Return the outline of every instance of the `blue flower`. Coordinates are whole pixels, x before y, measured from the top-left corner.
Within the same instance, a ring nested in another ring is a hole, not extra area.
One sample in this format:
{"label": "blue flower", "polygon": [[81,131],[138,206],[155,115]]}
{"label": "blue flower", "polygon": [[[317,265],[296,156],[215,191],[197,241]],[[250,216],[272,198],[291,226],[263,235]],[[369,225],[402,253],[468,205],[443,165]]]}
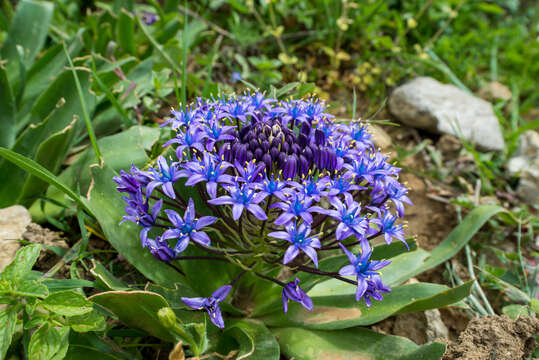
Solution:
{"label": "blue flower", "polygon": [[383,283],[380,276],[376,275],[372,275],[367,281],[367,289],[364,294],[363,297],[365,301],[367,307],[371,307],[371,298],[379,301],[383,300],[382,293],[388,293],[392,290]]}
{"label": "blue flower", "polygon": [[148,182],[148,178],[138,169],[134,165],[133,164],[129,174],[123,170],[120,171],[120,176],[113,177],[113,180],[118,184],[117,190],[120,192],[124,192],[128,193],[133,194],[137,193],[142,186],[146,186]]}
{"label": "blue flower", "polygon": [[405,240],[404,235],[404,224],[400,224],[396,225],[395,223],[398,217],[394,215],[389,211],[385,211],[383,215],[379,220],[380,231],[384,233],[384,238],[387,244],[389,244],[392,242],[392,238],[394,237],[403,242],[409,250],[408,245]]}
{"label": "blue flower", "polygon": [[329,177],[325,177],[323,180],[328,188],[328,197],[334,197],[338,195],[342,195],[347,196],[351,194],[351,192],[359,190],[367,189],[354,183],[354,180],[352,175],[346,173],[343,175],[338,175],[333,179]]}
{"label": "blue flower", "polygon": [[209,236],[204,231],[200,231],[201,229],[214,223],[218,218],[211,216],[204,216],[198,219],[196,217],[195,209],[193,200],[189,198],[189,202],[183,218],[174,210],[166,209],[165,212],[173,226],[173,228],[167,229],[162,236],[163,239],[178,239],[177,243],[174,249],[176,255],[184,251],[188,245],[190,240],[192,240],[204,246],[208,246],[211,242]]}
{"label": "blue flower", "polygon": [[336,230],[336,236],[337,240],[343,240],[354,234],[360,240],[365,239],[365,235],[369,228],[369,221],[361,212],[361,206],[350,196],[345,198],[345,202],[344,204],[337,198],[331,198],[331,203],[337,210],[328,210],[327,214],[340,222]]}
{"label": "blue flower", "polygon": [[223,196],[207,201],[211,204],[216,205],[232,205],[232,214],[234,220],[238,220],[241,216],[245,208],[254,215],[258,220],[266,220],[267,216],[264,210],[258,205],[267,195],[263,193],[256,193],[254,190],[250,189],[248,185],[236,183],[235,187],[229,186],[227,189],[230,195]]}
{"label": "blue flower", "polygon": [[350,261],[350,264],[345,266],[338,271],[341,276],[356,276],[357,280],[356,300],[359,301],[364,295],[367,290],[368,286],[367,280],[375,276],[380,275],[378,271],[392,262],[388,260],[384,261],[371,261],[370,258],[372,250],[368,242],[364,241],[361,244],[361,253],[357,256],[348,251],[340,242],[339,245]]}
{"label": "blue flower", "polygon": [[301,194],[306,197],[311,197],[314,201],[319,202],[322,196],[326,196],[326,192],[324,191],[328,185],[327,181],[324,179],[316,179],[311,176],[306,177],[308,178],[302,178],[301,182],[291,181],[288,183],[292,186]]}
{"label": "blue flower", "polygon": [[232,83],[234,83],[242,80],[242,77],[240,73],[238,72],[232,72],[231,78],[230,81]]}
{"label": "blue flower", "polygon": [[154,240],[149,238],[143,243],[143,247],[147,247],[155,258],[156,259],[165,262],[173,261],[176,255],[174,251],[170,247],[168,243],[159,236]]}
{"label": "blue flower", "polygon": [[178,160],[182,160],[185,156],[186,151],[192,148],[204,153],[205,150],[202,144],[204,138],[204,134],[198,126],[188,127],[185,131],[181,130],[177,130],[176,137],[170,140],[163,145],[165,147],[175,143],[180,144],[176,149],[176,155]]}
{"label": "blue flower", "polygon": [[159,156],[157,160],[158,169],[150,168],[148,172],[145,173],[147,177],[151,180],[148,184],[146,188],[146,197],[150,197],[151,193],[157,186],[161,186],[164,194],[170,198],[175,199],[176,195],[173,186],[174,182],[175,182],[181,177],[176,164],[172,164],[169,166],[167,162],[163,156]]}
{"label": "blue flower", "polygon": [[390,182],[386,187],[385,191],[387,198],[393,202],[396,208],[399,217],[404,217],[404,203],[408,204],[413,205],[413,204],[407,195],[408,189],[401,185],[397,182]]}
{"label": "blue flower", "polygon": [[218,117],[209,110],[208,115],[213,116],[211,119],[209,119],[204,129],[205,134],[201,137],[207,139],[206,144],[206,150],[211,151],[214,147],[216,142],[222,141],[226,141],[233,140],[236,138],[230,133],[236,126],[225,125],[224,126]]}
{"label": "blue flower", "polygon": [[220,307],[220,303],[227,297],[232,287],[231,285],[225,285],[216,290],[210,297],[206,298],[199,297],[195,298],[191,298],[181,297],[182,301],[190,308],[199,310],[204,309],[209,313],[210,319],[214,324],[220,328],[224,328],[224,322],[221,311]]}
{"label": "blue flower", "polygon": [[298,255],[300,251],[304,252],[313,262],[318,269],[318,261],[317,254],[315,249],[319,249],[321,245],[320,241],[317,236],[307,236],[310,234],[311,228],[308,224],[303,223],[298,227],[296,222],[290,223],[285,227],[286,231],[269,232],[268,236],[285,240],[291,243],[284,255],[284,259],[283,263],[286,264],[293,260]]}
{"label": "blue flower", "polygon": [[148,12],[149,11],[142,11],[142,20],[144,24],[150,26],[157,22],[158,18],[156,14]]}
{"label": "blue flower", "polygon": [[267,173],[263,181],[259,183],[252,183],[252,187],[258,190],[267,195],[273,195],[280,199],[284,201],[287,199],[285,190],[287,187],[287,183],[277,178],[276,179],[274,174],[271,175],[271,178],[268,178]]}
{"label": "blue flower", "polygon": [[290,299],[301,304],[305,308],[311,312],[313,308],[313,304],[311,299],[299,286],[300,279],[296,278],[294,282],[290,282],[283,287],[282,296],[284,313],[287,313],[288,309],[288,303]]}
{"label": "blue flower", "polygon": [[171,123],[172,123],[171,128],[175,130],[185,126],[189,127],[193,121],[194,122],[198,115],[197,111],[190,109],[180,110],[182,111],[171,110],[170,113],[174,116],[159,126],[163,127]]}
{"label": "blue flower", "polygon": [[150,213],[149,210],[149,202],[143,198],[142,191],[140,187],[136,193],[132,193],[127,197],[123,197],[124,201],[128,204],[125,209],[126,214],[120,224],[128,220],[144,228],[140,233],[140,237],[143,245],[145,244],[148,233],[152,228],[162,207],[163,200],[161,199],[154,203]]}
{"label": "blue flower", "polygon": [[289,223],[292,219],[301,217],[306,223],[310,224],[314,221],[311,212],[326,213],[326,210],[318,206],[312,206],[313,199],[294,192],[289,200],[273,204],[269,208],[278,208],[284,211],[274,222],[275,225],[284,225]]}
{"label": "blue flower", "polygon": [[297,100],[292,100],[287,102],[282,102],[281,105],[284,110],[284,115],[282,118],[282,124],[286,127],[291,120],[295,122],[297,119],[299,123],[308,120],[308,116],[305,112],[302,106],[302,102]]}
{"label": "blue flower", "polygon": [[243,123],[247,122],[247,116],[249,115],[250,105],[249,103],[244,102],[240,100],[236,100],[224,106],[223,110],[226,114],[227,117],[240,120]]}
{"label": "blue flower", "polygon": [[203,152],[203,159],[198,158],[194,161],[187,162],[181,166],[185,169],[180,171],[180,176],[189,178],[184,185],[189,186],[193,186],[202,181],[206,181],[206,189],[211,198],[215,198],[217,195],[217,187],[218,183],[224,183],[228,184],[232,183],[233,176],[225,174],[226,170],[233,165],[207,152]]}
{"label": "blue flower", "polygon": [[238,180],[242,181],[246,183],[251,183],[260,181],[262,178],[262,172],[265,167],[265,163],[256,164],[256,159],[251,160],[253,161],[245,162],[245,166],[242,166],[238,160],[235,160],[235,168],[239,175]]}

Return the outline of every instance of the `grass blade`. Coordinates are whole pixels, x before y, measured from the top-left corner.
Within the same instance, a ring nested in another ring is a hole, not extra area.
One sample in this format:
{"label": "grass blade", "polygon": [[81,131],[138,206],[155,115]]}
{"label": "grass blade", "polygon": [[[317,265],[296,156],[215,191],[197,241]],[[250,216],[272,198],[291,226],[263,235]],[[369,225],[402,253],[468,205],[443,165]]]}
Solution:
{"label": "grass blade", "polygon": [[92,214],[91,210],[86,205],[76,193],[57,178],[53,173],[34,161],[24,156],[5,148],[0,147],[0,155],[8,161],[12,163],[31,174],[54,186],[79,204],[87,213]]}

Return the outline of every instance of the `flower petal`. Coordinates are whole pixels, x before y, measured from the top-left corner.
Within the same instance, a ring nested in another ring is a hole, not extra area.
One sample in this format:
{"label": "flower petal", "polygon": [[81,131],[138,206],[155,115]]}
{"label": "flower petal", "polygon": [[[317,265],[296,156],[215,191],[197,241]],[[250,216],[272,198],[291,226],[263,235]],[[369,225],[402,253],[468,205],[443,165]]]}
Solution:
{"label": "flower petal", "polygon": [[225,285],[221,287],[214,291],[211,297],[215,299],[219,302],[222,302],[228,295],[233,286],[230,285]]}
{"label": "flower petal", "polygon": [[286,264],[293,260],[299,253],[299,251],[297,247],[293,245],[290,245],[284,255],[283,264]]}
{"label": "flower petal", "polygon": [[202,309],[206,300],[206,298],[198,297],[194,298],[190,298],[182,297],[181,300],[189,307],[193,309]]}

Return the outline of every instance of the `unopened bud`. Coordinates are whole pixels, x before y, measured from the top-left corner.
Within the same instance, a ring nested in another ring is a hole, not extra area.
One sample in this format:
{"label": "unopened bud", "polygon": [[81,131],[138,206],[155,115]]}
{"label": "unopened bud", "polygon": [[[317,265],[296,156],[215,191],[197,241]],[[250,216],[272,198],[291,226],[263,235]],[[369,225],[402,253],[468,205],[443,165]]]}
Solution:
{"label": "unopened bud", "polygon": [[173,310],[169,307],[164,307],[159,310],[157,315],[161,323],[167,328],[171,328],[175,326],[176,322],[176,316]]}

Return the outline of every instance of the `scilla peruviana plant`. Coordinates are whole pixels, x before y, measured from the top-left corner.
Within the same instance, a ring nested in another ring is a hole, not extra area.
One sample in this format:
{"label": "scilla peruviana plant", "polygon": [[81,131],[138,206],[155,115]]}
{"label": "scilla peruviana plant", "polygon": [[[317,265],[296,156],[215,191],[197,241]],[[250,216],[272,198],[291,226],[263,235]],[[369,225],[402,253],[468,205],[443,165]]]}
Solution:
{"label": "scilla peruviana plant", "polygon": [[[290,300],[312,311],[313,304],[295,274],[306,272],[322,277],[330,277],[356,285],[355,299],[371,306],[373,300],[383,300],[383,294],[391,291],[381,280],[379,271],[391,262],[371,259],[373,238],[382,237],[389,244],[394,238],[404,242],[404,203],[411,204],[406,189],[398,180],[399,169],[388,162],[388,158],[374,148],[364,123],[345,124],[335,122],[323,103],[315,99],[278,101],[259,93],[233,98],[223,97],[209,101],[200,99],[193,105],[180,111],[172,111],[172,117],[164,124],[171,127],[174,137],[164,145],[175,147],[175,157],[160,156],[153,167],[144,170],[134,167],[115,178],[119,191],[125,193],[126,211],[125,219],[140,225],[140,242],[158,259],[165,262],[180,262],[202,259],[230,262],[242,270],[231,282],[222,284],[209,297],[181,298],[189,308],[207,311],[212,322],[220,328],[226,326],[220,304],[234,292],[233,286],[243,274],[249,273],[281,286],[284,313],[288,310]],[[343,252],[349,260],[339,271],[329,272],[319,268],[319,260],[330,250]],[[195,206],[194,196],[186,197],[181,185],[196,192],[196,199],[210,209],[214,216],[203,216]],[[184,254],[192,246],[208,252],[203,256],[190,256]],[[286,268],[291,275],[288,282],[276,274],[275,267]],[[219,236],[210,237],[211,232],[218,232]]]}

